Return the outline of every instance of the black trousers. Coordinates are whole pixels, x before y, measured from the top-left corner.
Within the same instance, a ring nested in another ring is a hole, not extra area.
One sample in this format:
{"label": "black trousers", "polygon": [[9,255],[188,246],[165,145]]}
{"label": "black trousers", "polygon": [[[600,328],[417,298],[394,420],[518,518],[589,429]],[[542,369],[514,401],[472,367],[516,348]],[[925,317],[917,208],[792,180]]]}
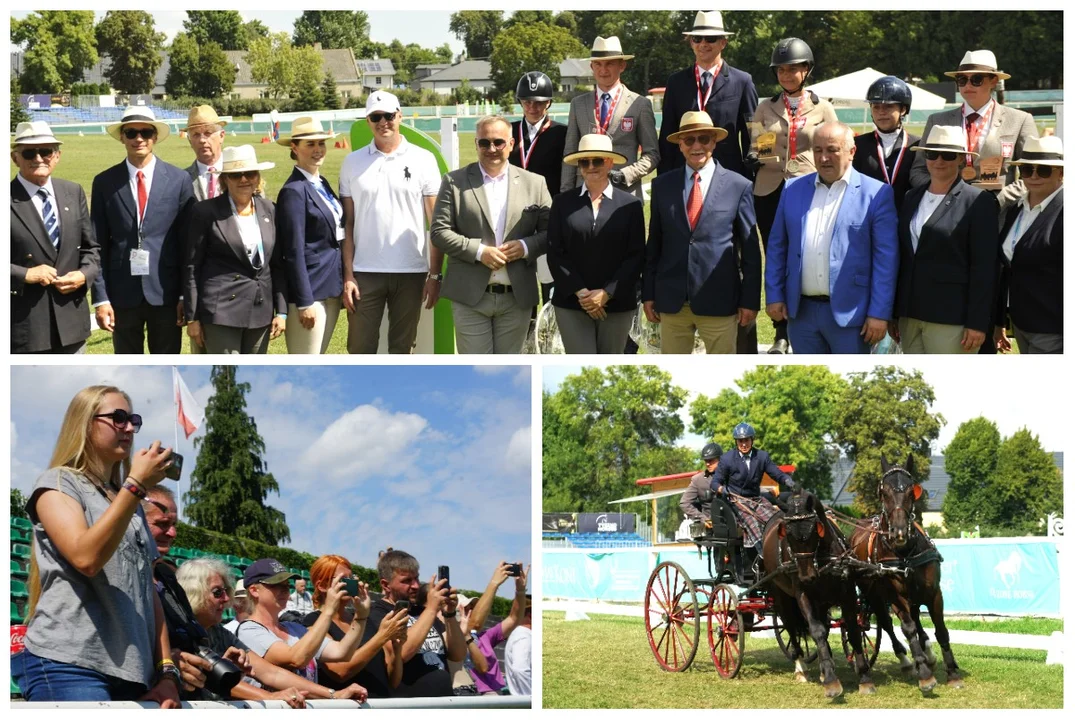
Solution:
{"label": "black trousers", "polygon": [[139,305],[132,308],[114,308],[115,324],[112,340],[115,354],[143,354],[147,334],[150,354],[179,354],[182,346],[182,328],[177,325],[177,303],[166,303],[161,306],[153,306],[144,299]]}
{"label": "black trousers", "polygon": [[[763,257],[767,249],[768,238],[773,226],[778,205],[784,186],[783,181],[771,194],[754,197],[755,212],[763,249]],[[739,326],[737,332],[737,354],[758,354],[757,331],[757,324],[754,323],[747,327]],[[787,320],[774,323],[776,334],[774,341],[780,339],[787,340]],[[760,312],[764,313],[764,307]]]}

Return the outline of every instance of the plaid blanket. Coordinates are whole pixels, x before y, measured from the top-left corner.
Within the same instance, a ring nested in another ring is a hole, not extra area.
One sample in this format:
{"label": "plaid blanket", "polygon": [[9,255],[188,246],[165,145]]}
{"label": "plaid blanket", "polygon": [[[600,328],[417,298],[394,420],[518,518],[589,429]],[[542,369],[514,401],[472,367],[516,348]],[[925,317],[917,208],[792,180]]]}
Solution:
{"label": "plaid blanket", "polygon": [[769,519],[780,510],[767,500],[760,497],[749,497],[731,494],[730,498],[734,500],[731,507],[745,535],[744,546],[754,545],[760,552],[764,529]]}

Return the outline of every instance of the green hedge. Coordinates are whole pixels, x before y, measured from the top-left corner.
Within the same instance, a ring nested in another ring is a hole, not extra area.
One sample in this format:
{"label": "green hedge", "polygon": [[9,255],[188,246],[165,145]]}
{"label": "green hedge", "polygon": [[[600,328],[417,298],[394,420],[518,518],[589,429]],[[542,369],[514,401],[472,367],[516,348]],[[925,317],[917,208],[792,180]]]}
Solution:
{"label": "green hedge", "polygon": [[249,99],[211,98],[186,97],[170,99],[163,102],[162,106],[166,108],[185,112],[198,105],[211,105],[220,116],[249,117],[257,113],[268,113],[275,109],[282,113],[288,112],[292,110],[295,100],[290,98],[280,98],[276,99],[268,98]]}

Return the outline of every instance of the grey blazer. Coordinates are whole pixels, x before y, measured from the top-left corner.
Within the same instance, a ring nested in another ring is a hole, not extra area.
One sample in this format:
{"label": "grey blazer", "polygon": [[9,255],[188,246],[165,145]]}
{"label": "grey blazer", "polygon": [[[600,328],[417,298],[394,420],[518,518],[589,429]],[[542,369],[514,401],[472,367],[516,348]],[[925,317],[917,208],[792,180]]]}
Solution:
{"label": "grey blazer", "polygon": [[[612,140],[614,152],[621,154],[628,159],[628,164],[615,168],[623,171],[627,190],[642,199],[641,179],[657,168],[659,160],[658,134],[653,107],[648,99],[624,87],[622,94],[613,111],[607,133]],[[594,112],[595,92],[589,92],[574,98],[571,102],[564,151],[565,156],[577,151],[581,137],[596,131],[598,125]],[[576,167],[564,164],[561,177],[561,191],[566,191],[582,185],[581,175]],[[638,152],[641,145],[641,158]]]}
{"label": "grey blazer", "polygon": [[[441,296],[472,307],[480,301],[489,283],[491,271],[476,258],[478,245],[495,246],[495,232],[484,190],[481,171],[477,162],[444,175],[436,202],[431,225],[431,242],[448,256],[446,275],[442,285]],[[513,166],[506,166],[509,180],[504,240],[523,239],[529,253],[525,258],[511,262],[506,267],[516,302],[522,307],[532,307],[538,303],[536,260],[548,250],[546,236],[551,200],[544,177]]]}
{"label": "grey blazer", "polygon": [[[1032,116],[1027,112],[995,103],[989,132],[981,146],[980,156],[974,159],[974,168],[978,170],[980,157],[995,157],[1002,156],[1002,143],[1012,143],[1012,154],[1003,161],[1002,169],[1005,185],[996,197],[1002,210],[1019,201],[1026,191],[1022,181],[1015,178],[1015,166],[1011,165],[1011,161],[1020,159],[1027,139],[1038,137],[1038,131]],[[929,116],[922,137],[921,145],[925,144],[931,129],[934,125],[963,127],[964,123],[961,106],[954,109],[942,111]],[[924,152],[916,152],[911,171],[911,187],[926,184],[930,181]]]}
{"label": "grey blazer", "polygon": [[207,199],[205,191],[202,186],[198,181],[199,173],[198,174],[197,160],[185,169],[192,181],[192,187],[196,203]]}
{"label": "grey blazer", "polygon": [[187,228],[184,251],[185,262],[183,275],[186,319],[226,326],[253,329],[267,326],[272,323],[273,313],[283,314],[287,313],[286,290],[286,275],[283,264],[283,250],[275,241],[275,215],[272,203],[265,198],[254,196],[255,212],[258,218],[265,255],[260,268],[255,268],[248,257],[227,194],[195,204]]}

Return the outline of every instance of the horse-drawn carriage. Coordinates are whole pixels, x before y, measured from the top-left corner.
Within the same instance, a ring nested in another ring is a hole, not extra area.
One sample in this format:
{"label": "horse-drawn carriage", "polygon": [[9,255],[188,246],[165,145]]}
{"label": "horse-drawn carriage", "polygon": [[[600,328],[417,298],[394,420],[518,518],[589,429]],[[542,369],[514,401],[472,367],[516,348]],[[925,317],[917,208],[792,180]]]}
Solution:
{"label": "horse-drawn carriage", "polygon": [[[784,655],[795,664],[797,679],[806,680],[804,664],[821,657],[821,678],[829,697],[842,693],[826,638],[830,629],[839,627],[844,656],[859,674],[860,692],[874,692],[869,673],[879,654],[882,630],[888,632],[903,669],[918,668],[919,686],[924,692],[934,688],[933,661],[918,615],[918,602],[928,605],[945,657],[950,686],[960,687],[959,672],[950,651],[939,586],[939,555],[925,537],[926,550],[916,546],[910,562],[899,552],[914,535],[920,542],[924,534],[904,508],[918,492],[906,469],[885,464],[886,475],[880,486],[885,509],[878,518],[860,522],[833,512],[808,492],[783,495],[775,502],[782,508],[765,527],[763,550],[756,565],[747,560],[753,549],[743,547],[742,533],[731,505],[736,498],[714,497],[709,506],[710,526],[693,522],[690,535],[699,552],[707,558],[708,578],[692,578],[678,562],[662,561],[650,574],[644,602],[645,624],[651,650],[662,670],[684,672],[695,659],[703,626],[715,668],[722,678],[735,678],[742,667],[746,638],[750,632],[772,630]],[[895,606],[915,660],[912,664],[892,631],[889,604]],[[838,528],[849,521],[854,525],[849,538]]]}

